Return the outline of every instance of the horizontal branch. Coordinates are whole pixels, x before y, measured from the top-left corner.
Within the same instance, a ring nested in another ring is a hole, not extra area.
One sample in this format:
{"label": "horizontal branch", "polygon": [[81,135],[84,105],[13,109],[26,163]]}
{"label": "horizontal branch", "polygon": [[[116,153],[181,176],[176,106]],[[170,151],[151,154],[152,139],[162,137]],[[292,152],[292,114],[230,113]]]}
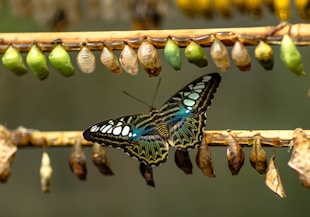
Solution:
{"label": "horizontal branch", "polygon": [[245,45],[256,45],[261,38],[272,44],[279,44],[283,35],[288,34],[295,39],[296,45],[310,45],[310,24],[301,23],[292,25],[286,24],[281,24],[278,26],[252,27],[228,28],[194,29],[170,30],[152,30],[130,31],[106,31],[84,32],[48,32],[26,33],[0,33],[0,52],[4,52],[11,43],[22,52],[27,52],[32,44],[35,43],[44,51],[50,51],[53,47],[53,42],[61,41],[66,50],[70,51],[79,50],[82,43],[92,50],[102,50],[103,46],[107,46],[111,49],[120,50],[127,44],[134,48],[138,48],[145,38],[157,48],[163,48],[168,37],[172,38],[179,47],[186,47],[192,39],[202,46],[206,47],[211,45],[215,36],[222,41],[225,45],[229,46],[233,45],[236,40],[242,40]]}
{"label": "horizontal branch", "polygon": [[[293,136],[294,130],[235,130],[223,130],[219,131],[204,131],[204,135],[208,142],[210,146],[227,146],[227,136],[231,134],[235,135],[237,141],[241,144],[250,146],[252,145],[254,136],[260,135],[261,141],[262,146],[286,147],[290,146]],[[77,138],[81,140],[81,145],[89,146],[94,144],[83,139],[82,135],[82,131],[47,131],[43,132],[24,128],[20,127],[20,128],[11,131],[12,138],[16,145],[20,147],[26,147],[31,146],[35,147],[50,146],[57,146],[59,147],[72,146],[75,142]],[[303,130],[306,134],[310,135],[310,130]]]}

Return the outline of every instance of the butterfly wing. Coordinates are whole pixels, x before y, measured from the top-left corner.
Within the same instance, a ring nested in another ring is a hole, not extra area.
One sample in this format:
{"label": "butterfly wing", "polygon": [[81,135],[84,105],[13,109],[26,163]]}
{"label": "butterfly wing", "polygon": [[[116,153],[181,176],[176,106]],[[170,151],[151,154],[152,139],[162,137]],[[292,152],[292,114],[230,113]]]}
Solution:
{"label": "butterfly wing", "polygon": [[200,144],[202,132],[207,118],[206,111],[210,105],[221,80],[221,76],[217,73],[213,73],[202,76],[187,85],[167,101],[160,110],[162,113],[163,118],[170,132],[170,137],[169,144],[179,149],[184,149],[193,148]]}
{"label": "butterfly wing", "polygon": [[144,163],[151,166],[156,166],[163,162],[167,159],[169,147],[167,141],[163,140],[156,130],[155,124],[151,116],[147,115],[131,115],[105,121],[94,125],[89,128],[83,132],[83,135],[86,140],[99,143],[103,145],[110,146],[116,148],[120,148],[131,157],[135,158]]}

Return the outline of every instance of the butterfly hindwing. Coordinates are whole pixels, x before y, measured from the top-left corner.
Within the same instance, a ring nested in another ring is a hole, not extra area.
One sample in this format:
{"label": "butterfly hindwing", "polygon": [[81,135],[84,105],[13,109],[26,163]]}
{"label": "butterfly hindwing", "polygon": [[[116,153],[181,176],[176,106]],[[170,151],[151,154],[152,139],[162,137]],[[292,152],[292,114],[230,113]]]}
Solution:
{"label": "butterfly hindwing", "polygon": [[99,143],[104,145],[109,146],[116,148],[120,148],[126,153],[130,156],[135,158],[144,163],[150,165],[158,165],[166,160],[168,153],[168,146],[167,142],[163,140],[157,132],[155,123],[152,120],[151,116],[147,115],[131,115],[113,119],[96,124],[85,130],[83,134],[84,138],[90,141]]}
{"label": "butterfly hindwing", "polygon": [[170,133],[170,144],[177,148],[184,149],[193,148],[200,144],[200,139],[206,120],[206,111],[210,105],[217,88],[221,80],[221,76],[216,73],[205,75],[195,80],[187,85],[167,101],[160,110],[166,123]]}

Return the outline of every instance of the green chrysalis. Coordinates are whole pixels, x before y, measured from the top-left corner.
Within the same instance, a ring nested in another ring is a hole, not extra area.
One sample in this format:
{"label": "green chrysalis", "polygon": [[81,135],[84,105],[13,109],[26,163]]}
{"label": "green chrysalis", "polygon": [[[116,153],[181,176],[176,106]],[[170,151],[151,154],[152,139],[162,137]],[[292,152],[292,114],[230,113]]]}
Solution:
{"label": "green chrysalis", "polygon": [[271,70],[273,69],[274,61],[274,57],[273,50],[271,46],[265,42],[261,40],[255,49],[255,57],[262,67],[266,70]]}
{"label": "green chrysalis", "polygon": [[206,55],[205,55],[203,50],[201,46],[195,42],[192,41],[186,48],[185,51],[185,55],[186,57],[189,62],[194,64],[199,67],[204,67],[208,65],[208,61]]}
{"label": "green chrysalis", "polygon": [[2,62],[4,66],[19,76],[24,75],[26,72],[27,74],[27,69],[23,60],[22,56],[18,50],[11,45],[10,45],[6,51],[5,52],[2,58]]}
{"label": "green chrysalis", "polygon": [[71,62],[70,56],[67,51],[63,48],[61,44],[58,44],[51,52],[48,57],[51,64],[54,68],[64,76],[67,77],[74,75],[75,71],[73,66]]}
{"label": "green chrysalis", "polygon": [[174,42],[170,39],[168,39],[164,49],[164,54],[166,59],[171,67],[172,67],[176,70],[180,70],[181,68],[182,63],[180,55],[180,50],[176,43]]}
{"label": "green chrysalis", "polygon": [[49,74],[48,68],[47,65],[47,61],[45,56],[35,44],[33,44],[30,49],[26,57],[26,61],[30,69],[33,73],[36,76],[41,80],[43,80],[47,78]]}

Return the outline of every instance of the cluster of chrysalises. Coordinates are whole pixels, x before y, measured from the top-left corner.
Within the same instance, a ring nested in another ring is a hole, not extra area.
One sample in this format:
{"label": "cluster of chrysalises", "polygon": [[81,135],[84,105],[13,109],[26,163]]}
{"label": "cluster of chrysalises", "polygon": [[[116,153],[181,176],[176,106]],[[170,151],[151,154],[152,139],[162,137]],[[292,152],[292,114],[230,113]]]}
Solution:
{"label": "cluster of chrysalises", "polygon": [[[289,20],[291,15],[291,8],[292,8],[290,0],[257,0],[253,1],[243,0],[221,0],[217,1],[207,0],[175,0],[176,4],[181,11],[187,16],[191,18],[202,16],[208,19],[213,18],[217,14],[218,14],[225,18],[232,18],[234,11],[238,11],[240,13],[249,15],[253,18],[257,19],[262,17],[264,7],[268,8],[271,12],[275,14],[278,19],[283,21]],[[300,18],[304,20],[309,20],[310,18],[309,2],[304,0],[294,0],[294,5],[297,12]]]}

